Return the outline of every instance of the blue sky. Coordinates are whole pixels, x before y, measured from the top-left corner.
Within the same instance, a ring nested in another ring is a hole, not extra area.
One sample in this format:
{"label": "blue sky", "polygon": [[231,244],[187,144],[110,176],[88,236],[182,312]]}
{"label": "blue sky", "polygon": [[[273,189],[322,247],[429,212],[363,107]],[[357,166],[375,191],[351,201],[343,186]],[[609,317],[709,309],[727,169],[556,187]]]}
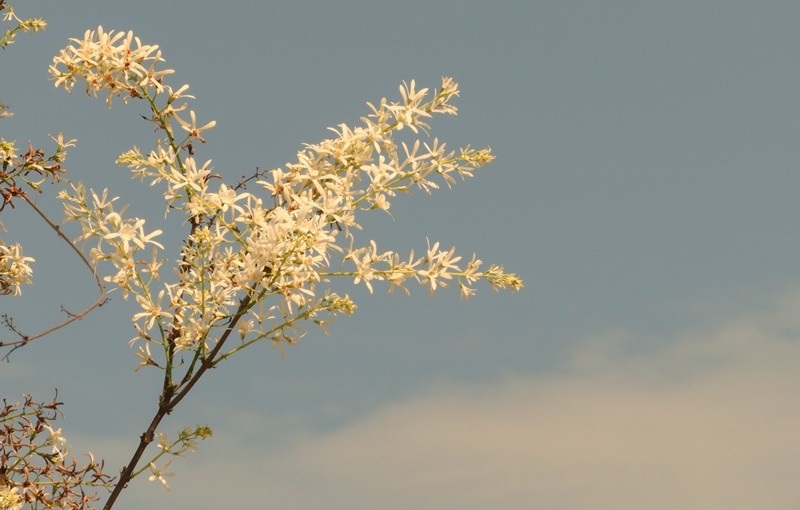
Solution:
{"label": "blue sky", "polygon": [[[97,188],[108,186],[152,225],[163,217],[158,194],[132,181],[113,161],[130,146],[150,147],[153,137],[140,105],[114,105],[54,89],[46,71],[54,53],[88,28],[131,29],[146,42],[160,45],[178,83],[190,83],[199,117],[218,121],[199,153],[231,182],[256,168],[281,167],[304,144],[327,136],[325,128],[366,114],[364,102],[396,97],[402,79],[434,88],[446,74],[460,82],[459,117],[434,120],[433,133],[453,146],[491,146],[498,159],[473,179],[427,196],[421,193],[393,203],[392,216],[369,219],[367,235],[389,250],[421,250],[429,237],[519,274],[527,284],[520,294],[497,294],[483,287],[471,301],[461,302],[454,288],[431,297],[420,287],[409,298],[352,288],[360,313],[334,323],[329,337],[313,331],[284,358],[263,345],[217,369],[164,425],[168,432],[196,422],[212,426],[216,436],[186,461],[173,461],[172,492],[137,479],[117,508],[287,507],[300,509],[445,508],[798,508],[800,496],[795,483],[800,447],[796,438],[800,318],[798,163],[798,5],[779,2],[228,2],[85,1],[74,3],[45,0],[16,6],[20,14],[47,18],[47,32],[23,36],[2,54],[1,100],[17,114],[0,125],[0,137],[37,142],[60,130],[79,141],[67,163],[71,176]],[[123,465],[154,410],[159,381],[156,373],[133,373],[136,362],[128,343],[134,306],[117,297],[78,325],[28,346],[0,369],[0,394],[10,398],[27,391],[46,399],[56,386],[66,404],[65,432],[77,452],[90,449],[112,467]],[[4,299],[0,307],[31,328],[56,316],[59,306],[88,302],[93,289],[69,253],[21,206],[2,220],[36,260],[36,282],[20,300]],[[51,195],[40,202],[61,217]]]}

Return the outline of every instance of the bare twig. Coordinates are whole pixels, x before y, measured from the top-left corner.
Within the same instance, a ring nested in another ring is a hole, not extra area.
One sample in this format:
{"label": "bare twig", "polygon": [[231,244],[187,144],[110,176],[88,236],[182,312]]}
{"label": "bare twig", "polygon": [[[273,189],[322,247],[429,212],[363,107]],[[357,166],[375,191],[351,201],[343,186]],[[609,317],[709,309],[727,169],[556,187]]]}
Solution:
{"label": "bare twig", "polygon": [[90,262],[77,246],[64,234],[60,226],[55,223],[32,201],[26,195],[22,195],[22,199],[35,211],[78,256],[94,277],[99,291],[99,295],[95,302],[80,312],[75,313],[69,312],[62,307],[62,311],[68,315],[67,319],[53,326],[32,335],[24,335],[15,327],[9,317],[4,316],[3,321],[8,328],[19,336],[20,340],[10,341],[0,341],[0,347],[13,347],[1,359],[7,361],[12,353],[17,349],[37,339],[47,335],[85,317],[89,313],[96,308],[103,306],[108,300],[104,283]]}

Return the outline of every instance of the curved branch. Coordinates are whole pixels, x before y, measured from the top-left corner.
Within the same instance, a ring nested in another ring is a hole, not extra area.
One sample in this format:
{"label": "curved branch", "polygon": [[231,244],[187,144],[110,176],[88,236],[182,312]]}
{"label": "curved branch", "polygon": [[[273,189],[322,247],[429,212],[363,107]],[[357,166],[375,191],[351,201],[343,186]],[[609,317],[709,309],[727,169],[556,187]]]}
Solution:
{"label": "curved branch", "polygon": [[0,359],[8,361],[11,354],[17,349],[37,339],[47,335],[83,318],[96,308],[100,307],[108,301],[107,292],[102,280],[87,258],[75,244],[64,234],[59,225],[55,224],[38,206],[25,195],[20,196],[56,233],[78,256],[94,277],[99,291],[99,295],[95,302],[83,310],[77,313],[70,312],[62,307],[62,309],[69,317],[60,323],[32,335],[23,335],[13,326],[9,318],[4,317],[5,324],[14,332],[20,336],[20,340],[14,341],[0,342],[0,347],[14,347]]}

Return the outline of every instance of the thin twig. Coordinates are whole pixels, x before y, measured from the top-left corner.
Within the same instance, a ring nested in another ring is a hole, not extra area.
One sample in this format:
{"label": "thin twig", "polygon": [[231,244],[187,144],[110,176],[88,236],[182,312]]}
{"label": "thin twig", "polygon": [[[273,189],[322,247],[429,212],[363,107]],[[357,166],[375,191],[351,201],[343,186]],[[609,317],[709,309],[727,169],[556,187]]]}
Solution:
{"label": "thin twig", "polygon": [[8,361],[11,354],[17,349],[37,339],[47,335],[85,317],[89,313],[96,308],[100,307],[107,302],[107,292],[102,280],[87,258],[75,244],[64,234],[59,225],[55,223],[32,201],[25,195],[21,195],[22,199],[33,208],[33,209],[78,256],[94,277],[100,293],[95,302],[85,309],[76,313],[67,312],[62,306],[63,311],[68,314],[69,318],[56,325],[39,332],[33,335],[24,335],[13,329],[21,338],[20,340],[8,342],[0,342],[0,347],[4,347],[13,346],[13,348],[0,359]]}

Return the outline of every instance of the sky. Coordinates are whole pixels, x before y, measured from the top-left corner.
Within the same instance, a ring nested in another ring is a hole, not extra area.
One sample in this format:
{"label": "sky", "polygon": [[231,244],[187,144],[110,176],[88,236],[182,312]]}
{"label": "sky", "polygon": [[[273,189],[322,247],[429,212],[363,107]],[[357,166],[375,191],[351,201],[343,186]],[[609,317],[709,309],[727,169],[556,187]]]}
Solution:
{"label": "sky", "polygon": [[[413,288],[411,297],[348,286],[360,311],[333,323],[329,336],[313,330],[285,356],[263,344],[215,369],[163,424],[173,434],[185,425],[208,424],[215,435],[187,458],[172,461],[171,492],[141,476],[124,493],[116,508],[212,509],[219,508],[367,509],[444,508],[481,509],[798,508],[800,356],[800,278],[798,109],[798,4],[790,2],[529,2],[415,1],[266,2],[42,0],[17,4],[18,14],[46,18],[47,32],[22,36],[1,54],[0,98],[16,115],[0,123],[0,137],[39,144],[58,131],[79,141],[67,162],[71,178],[114,192],[151,226],[163,220],[163,199],[113,163],[129,146],[151,147],[154,137],[139,104],[105,106],[103,101],[53,88],[46,71],[53,54],[87,29],[133,30],[146,43],[159,44],[177,85],[190,83],[198,118],[218,121],[198,153],[231,183],[258,168],[276,168],[293,159],[298,149],[328,136],[327,127],[356,121],[381,96],[396,100],[403,79],[434,88],[448,75],[461,84],[458,117],[434,119],[432,134],[452,146],[490,146],[498,159],[467,181],[429,195],[418,193],[392,203],[392,216],[369,218],[364,235],[392,251],[424,250],[428,238],[516,273],[526,281],[521,293],[496,293],[485,287],[465,303],[454,288],[429,296],[425,287]],[[15,352],[10,363],[0,365],[0,396],[14,400],[25,392],[46,400],[57,387],[66,415],[61,425],[76,454],[90,449],[114,471],[126,462],[156,407],[159,373],[135,370],[130,319],[136,305],[113,294],[111,302],[79,323]],[[35,261],[35,282],[19,299],[3,298],[0,309],[30,331],[56,321],[61,305],[74,309],[94,299],[92,285],[68,251],[28,209],[3,210],[7,241],[20,241]],[[53,189],[38,201],[58,219]],[[180,223],[167,223],[176,242],[183,236]]]}

